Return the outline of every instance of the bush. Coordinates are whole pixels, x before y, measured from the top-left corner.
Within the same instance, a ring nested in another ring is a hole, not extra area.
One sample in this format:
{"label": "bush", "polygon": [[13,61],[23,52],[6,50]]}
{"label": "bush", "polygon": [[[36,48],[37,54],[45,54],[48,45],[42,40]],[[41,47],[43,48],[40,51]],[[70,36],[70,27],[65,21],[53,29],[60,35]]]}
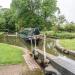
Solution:
{"label": "bush", "polygon": [[71,32],[75,32],[75,24],[71,23],[69,24],[67,24],[64,28],[65,31]]}
{"label": "bush", "polygon": [[47,31],[45,32],[41,32],[44,33],[48,36],[46,37],[57,38],[62,38],[60,39],[64,38],[69,39],[75,38],[75,33],[63,32],[55,32],[51,31]]}

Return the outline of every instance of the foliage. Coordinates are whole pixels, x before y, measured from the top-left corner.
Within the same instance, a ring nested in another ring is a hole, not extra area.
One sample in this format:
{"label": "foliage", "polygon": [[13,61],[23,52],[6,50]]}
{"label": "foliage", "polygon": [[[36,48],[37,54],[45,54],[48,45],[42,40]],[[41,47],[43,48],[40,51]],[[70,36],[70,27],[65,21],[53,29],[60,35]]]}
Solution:
{"label": "foliage", "polygon": [[51,29],[55,31],[55,32],[59,31],[63,31],[64,29],[63,28],[65,23],[66,25],[67,21],[64,15],[61,15],[60,10],[61,9],[57,8],[56,16],[53,16],[52,19],[52,25],[53,25]]}
{"label": "foliage", "polygon": [[5,20],[3,16],[4,15],[3,11],[5,10],[1,9],[0,10],[0,29],[6,28],[5,27]]}
{"label": "foliage", "polygon": [[5,19],[2,17],[0,17],[0,29],[4,29],[5,27]]}
{"label": "foliage", "polygon": [[26,27],[39,27],[41,29],[49,29],[51,25],[51,22],[46,20],[48,19],[47,18],[52,16],[56,10],[57,9],[56,4],[56,0],[12,0],[11,8],[13,11],[17,19],[17,22],[19,26],[19,28]]}
{"label": "foliage", "polygon": [[47,37],[60,38],[65,38],[68,39],[66,38],[70,39],[75,38],[75,33],[73,31],[72,33],[68,32],[60,32],[62,31],[58,32],[50,31],[46,31],[41,33],[45,33],[47,36]]}
{"label": "foliage", "polygon": [[75,32],[75,23],[70,23],[66,25],[64,29],[66,31],[71,32]]}
{"label": "foliage", "polygon": [[11,31],[15,31],[15,20],[13,16],[13,14],[11,10],[7,10],[4,14],[5,21],[5,25],[6,29],[8,29],[11,33]]}
{"label": "foliage", "polygon": [[3,30],[8,29],[10,31],[15,31],[15,21],[12,11],[10,9],[2,8],[1,10],[0,8],[1,13],[0,11],[0,30],[1,30],[5,31]]}
{"label": "foliage", "polygon": [[12,0],[11,7],[10,9],[5,8],[1,8],[0,6],[0,29],[8,29],[11,33],[13,31],[17,31],[23,28],[34,27],[38,27],[42,30],[50,30],[52,25],[52,21],[51,20],[52,16],[54,16],[54,14],[57,9],[56,5],[57,1],[58,0]]}
{"label": "foliage", "polygon": [[56,32],[64,31],[69,32],[75,32],[75,23],[71,22],[70,23],[66,23],[58,25],[53,25],[51,29]]}

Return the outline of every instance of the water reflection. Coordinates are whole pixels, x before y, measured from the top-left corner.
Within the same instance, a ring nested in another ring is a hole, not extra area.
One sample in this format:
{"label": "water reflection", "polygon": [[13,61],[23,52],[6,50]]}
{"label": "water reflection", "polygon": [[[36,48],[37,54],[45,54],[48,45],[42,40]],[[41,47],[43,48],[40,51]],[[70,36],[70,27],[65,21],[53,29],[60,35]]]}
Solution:
{"label": "water reflection", "polygon": [[[55,49],[54,45],[55,46],[54,40],[50,38],[47,38],[46,41],[46,52],[52,54],[56,56],[63,57],[64,59],[64,57],[73,59],[74,61],[75,59],[75,57],[71,55],[65,54],[61,52],[56,49]],[[39,43],[39,47],[42,51],[43,50],[42,46],[43,44],[43,40]]]}

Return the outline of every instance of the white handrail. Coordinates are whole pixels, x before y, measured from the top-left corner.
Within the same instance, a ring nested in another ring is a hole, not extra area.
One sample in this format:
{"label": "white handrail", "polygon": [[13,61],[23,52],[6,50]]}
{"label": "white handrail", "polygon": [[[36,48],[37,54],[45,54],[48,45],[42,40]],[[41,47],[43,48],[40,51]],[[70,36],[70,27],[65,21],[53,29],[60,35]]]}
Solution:
{"label": "white handrail", "polygon": [[44,52],[44,62],[46,59],[46,47],[45,49],[46,43],[46,35],[44,33],[44,42],[43,46]]}

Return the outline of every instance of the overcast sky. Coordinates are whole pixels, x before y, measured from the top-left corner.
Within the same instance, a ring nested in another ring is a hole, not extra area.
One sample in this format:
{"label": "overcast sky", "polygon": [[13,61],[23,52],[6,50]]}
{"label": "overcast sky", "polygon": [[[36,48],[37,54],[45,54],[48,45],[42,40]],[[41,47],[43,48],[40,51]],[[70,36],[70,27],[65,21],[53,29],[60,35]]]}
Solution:
{"label": "overcast sky", "polygon": [[[61,13],[65,15],[66,19],[70,21],[74,21],[75,23],[75,0],[58,0],[58,5],[61,11]],[[11,0],[0,0],[0,5],[5,8],[10,8],[10,6]]]}
{"label": "overcast sky", "polygon": [[10,8],[10,6],[11,0],[0,0],[0,6],[2,6],[4,8]]}
{"label": "overcast sky", "polygon": [[61,13],[65,15],[67,20],[72,21],[74,21],[75,23],[75,0],[58,0],[58,5],[61,11]]}

